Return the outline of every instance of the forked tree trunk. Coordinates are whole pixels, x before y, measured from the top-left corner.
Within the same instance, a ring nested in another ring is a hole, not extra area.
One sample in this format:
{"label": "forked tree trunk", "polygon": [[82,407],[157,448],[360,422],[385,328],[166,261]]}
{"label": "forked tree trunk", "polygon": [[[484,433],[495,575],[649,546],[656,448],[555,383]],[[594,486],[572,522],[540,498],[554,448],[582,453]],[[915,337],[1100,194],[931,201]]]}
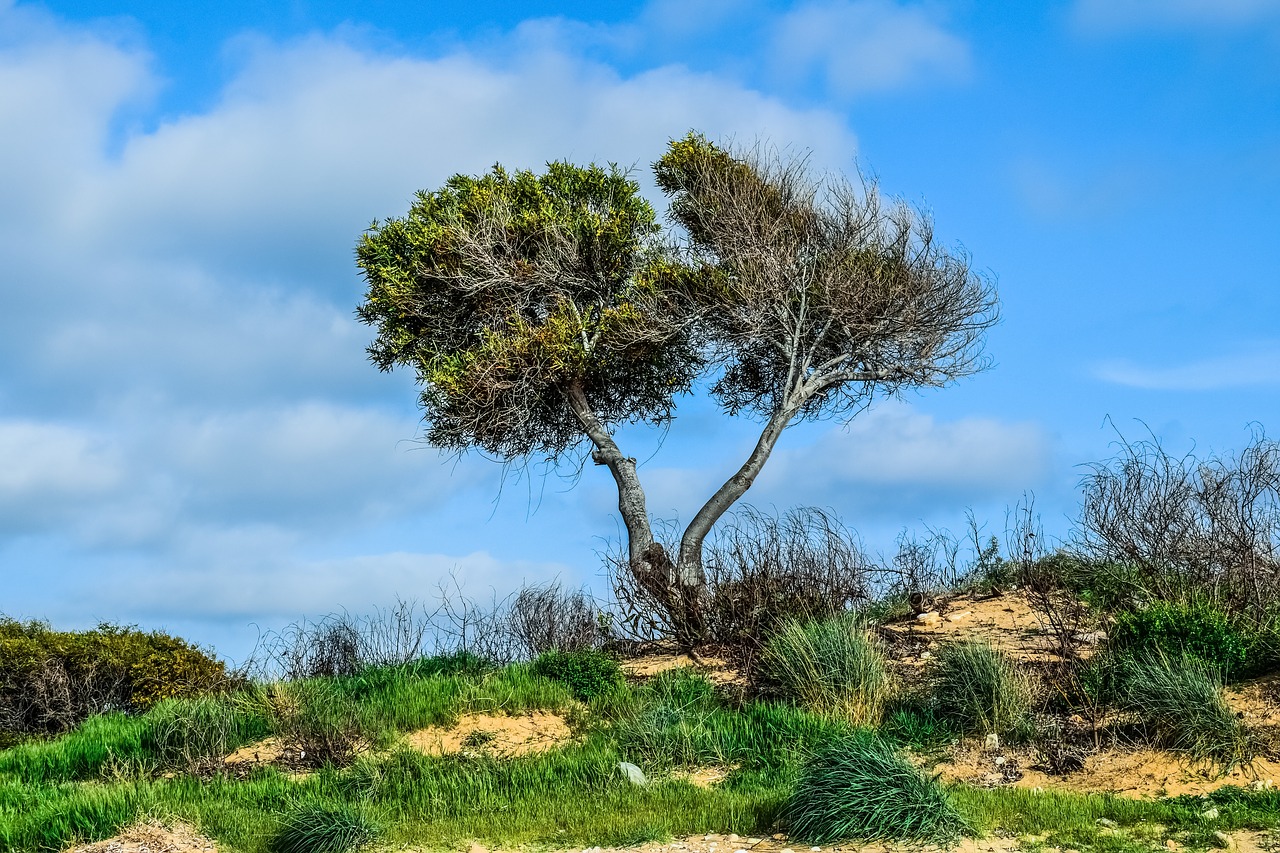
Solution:
{"label": "forked tree trunk", "polygon": [[697,513],[682,536],[677,560],[673,562],[663,545],[655,540],[647,511],[645,493],[637,474],[635,458],[624,456],[607,428],[599,421],[580,386],[567,388],[566,399],[594,446],[592,461],[608,468],[618,488],[619,511],[627,531],[629,567],[640,586],[663,606],[675,631],[677,643],[689,649],[706,640],[706,579],[703,561],[704,542],[711,529],[730,507],[746,493],[763,467],[792,415],[791,411],[779,411],[770,419],[751,454],[738,471],[725,482]]}

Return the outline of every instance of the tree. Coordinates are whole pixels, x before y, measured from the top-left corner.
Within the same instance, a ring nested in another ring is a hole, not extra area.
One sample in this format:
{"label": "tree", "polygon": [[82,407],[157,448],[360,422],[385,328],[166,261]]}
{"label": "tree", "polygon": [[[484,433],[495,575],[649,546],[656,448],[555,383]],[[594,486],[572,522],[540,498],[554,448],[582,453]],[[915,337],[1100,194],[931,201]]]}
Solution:
{"label": "tree", "polygon": [[[936,244],[928,217],[898,201],[883,201],[874,182],[812,177],[803,159],[727,150],[694,133],[673,143],[654,169],[681,241],[667,240],[635,182],[617,168],[551,163],[543,175],[497,167],[482,177],[453,176],[439,191],[419,193],[407,216],[374,223],[360,241],[356,256],[369,288],[358,317],[379,329],[369,355],[383,371],[402,364],[417,369],[430,444],[459,452],[475,447],[509,463],[538,455],[554,460],[586,448],[616,481],[631,570],[641,586],[667,610],[683,644],[703,636],[703,542],[718,519],[750,488],[788,424],[818,417],[851,418],[877,394],[893,394],[908,387],[941,386],[981,368],[982,335],[996,320],[995,291],[963,256]],[[752,414],[764,424],[750,457],[709,499],[686,528],[675,556],[655,540],[634,458],[626,456],[614,440],[615,427],[627,422],[668,423],[676,402],[704,372],[713,377],[712,393],[729,415]]]}

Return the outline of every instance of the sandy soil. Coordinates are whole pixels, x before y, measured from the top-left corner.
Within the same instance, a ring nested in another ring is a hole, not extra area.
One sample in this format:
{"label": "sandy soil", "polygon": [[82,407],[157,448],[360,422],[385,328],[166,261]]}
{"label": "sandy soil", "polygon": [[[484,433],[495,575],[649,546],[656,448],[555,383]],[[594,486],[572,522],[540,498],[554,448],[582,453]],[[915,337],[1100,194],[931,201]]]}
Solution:
{"label": "sandy soil", "polygon": [[[942,643],[980,637],[1017,660],[1043,663],[1059,659],[1053,652],[1053,640],[1045,633],[1043,621],[1020,593],[1012,592],[1000,596],[981,598],[963,596],[934,602],[934,609],[915,617],[910,617],[890,623],[883,628],[884,634],[890,641],[894,657],[906,664],[923,667]],[[1086,631],[1078,636],[1081,656],[1086,656],[1106,637],[1102,631]]]}
{"label": "sandy soil", "polygon": [[573,735],[563,717],[552,713],[537,711],[518,715],[495,715],[479,713],[462,716],[454,727],[431,727],[413,732],[405,736],[403,743],[426,754],[439,755],[458,753],[487,753],[503,757],[547,751],[571,739]]}

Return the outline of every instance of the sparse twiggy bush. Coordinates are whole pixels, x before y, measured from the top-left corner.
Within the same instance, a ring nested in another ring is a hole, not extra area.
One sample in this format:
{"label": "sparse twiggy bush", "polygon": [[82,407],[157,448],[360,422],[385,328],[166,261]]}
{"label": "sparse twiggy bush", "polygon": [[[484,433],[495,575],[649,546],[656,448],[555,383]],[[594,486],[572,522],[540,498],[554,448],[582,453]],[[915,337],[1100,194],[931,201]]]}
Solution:
{"label": "sparse twiggy bush", "polygon": [[[764,638],[776,631],[786,620],[827,618],[862,607],[870,602],[880,569],[865,553],[857,535],[826,510],[812,507],[796,508],[781,516],[746,506],[733,513],[716,527],[704,546],[706,583],[705,620],[706,640],[737,650],[749,665]],[[630,570],[627,555],[618,553],[605,556],[619,610],[618,628],[630,636],[645,639],[675,636],[675,628],[662,602],[639,584]]]}
{"label": "sparse twiggy bush", "polygon": [[1116,458],[1096,465],[1084,483],[1084,497],[1078,527],[1078,548],[1092,558],[1132,567],[1135,596],[1148,601],[1187,603],[1207,599],[1229,615],[1246,617],[1260,625],[1268,624],[1280,599],[1280,445],[1259,430],[1238,454],[1175,457],[1156,441],[1122,442]]}
{"label": "sparse twiggy bush", "polygon": [[789,623],[767,641],[761,655],[760,676],[766,688],[780,695],[792,697],[804,706],[839,716],[859,725],[874,725],[879,722],[889,691],[889,687],[884,656],[860,620],[850,614],[817,621]]}
{"label": "sparse twiggy bush", "polygon": [[515,596],[506,615],[506,626],[520,646],[524,656],[531,659],[548,652],[574,652],[586,649],[599,649],[610,637],[610,619],[585,590],[566,591],[557,583],[523,587]]}
{"label": "sparse twiggy bush", "polygon": [[358,707],[333,679],[315,678],[306,680],[272,683],[263,688],[259,697],[262,711],[272,730],[292,756],[305,766],[346,765],[370,745],[370,733]]}
{"label": "sparse twiggy bush", "polygon": [[904,840],[947,844],[954,841],[968,829],[937,780],[926,776],[895,754],[891,747],[874,735],[861,733],[840,738],[828,745],[804,766],[800,780],[782,815],[790,835],[804,843],[828,844],[844,840]]}
{"label": "sparse twiggy bush", "polygon": [[1034,694],[1028,678],[1008,656],[983,641],[961,641],[945,645],[938,652],[933,684],[933,697],[938,716],[950,722],[958,731],[988,734],[1014,732],[1024,726],[1033,703]]}

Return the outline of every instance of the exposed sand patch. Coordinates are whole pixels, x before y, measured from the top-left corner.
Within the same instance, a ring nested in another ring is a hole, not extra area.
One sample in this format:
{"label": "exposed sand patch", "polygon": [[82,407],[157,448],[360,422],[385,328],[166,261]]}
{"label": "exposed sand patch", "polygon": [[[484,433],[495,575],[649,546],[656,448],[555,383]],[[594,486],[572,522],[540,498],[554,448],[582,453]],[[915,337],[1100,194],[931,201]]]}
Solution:
{"label": "exposed sand patch", "polygon": [[205,853],[216,850],[214,842],[185,824],[177,823],[167,826],[155,821],[148,821],[128,828],[112,838],[73,848],[69,853]]}
{"label": "exposed sand patch", "polygon": [[726,660],[720,657],[699,655],[695,658],[685,653],[679,653],[672,651],[660,651],[653,654],[646,654],[640,657],[621,661],[621,667],[628,676],[643,678],[651,677],[678,668],[693,668],[703,675],[712,683],[721,686],[744,686],[745,680],[742,674]]}
{"label": "exposed sand patch", "polygon": [[266,764],[298,760],[296,753],[291,754],[275,737],[269,737],[257,743],[241,747],[223,758],[223,763],[229,765]]}
{"label": "exposed sand patch", "polygon": [[[938,646],[945,642],[980,638],[1019,661],[1041,663],[1059,660],[1054,651],[1054,640],[1045,630],[1043,619],[1020,592],[1010,592],[995,597],[981,598],[962,596],[934,602],[934,610],[921,615],[928,618],[908,617],[885,625],[882,630],[893,646],[895,658],[906,665],[921,666],[927,663]],[[1098,631],[1087,631],[1078,637],[1082,656],[1088,656],[1105,635]]]}
{"label": "exposed sand patch", "polygon": [[515,716],[475,713],[462,716],[455,725],[448,727],[430,727],[407,734],[402,742],[412,748],[430,755],[440,755],[462,753],[485,753],[503,757],[548,751],[570,740],[572,733],[563,717],[553,713],[535,711]]}
{"label": "exposed sand patch", "polygon": [[1081,770],[1063,775],[1051,775],[1036,767],[1038,758],[1032,749],[1022,747],[987,750],[977,741],[967,741],[956,747],[950,758],[931,769],[947,781],[961,781],[982,786],[1054,789],[1077,792],[1107,792],[1130,798],[1149,798],[1207,793],[1227,785],[1246,787],[1271,787],[1280,782],[1280,763],[1267,758],[1258,758],[1250,768],[1237,768],[1225,775],[1219,775],[1215,768],[1189,765],[1168,753],[1145,749],[1099,752],[1086,757]]}
{"label": "exposed sand patch", "polygon": [[708,766],[689,771],[674,773],[673,778],[684,780],[700,788],[710,788],[722,782],[737,768],[726,766]]}

